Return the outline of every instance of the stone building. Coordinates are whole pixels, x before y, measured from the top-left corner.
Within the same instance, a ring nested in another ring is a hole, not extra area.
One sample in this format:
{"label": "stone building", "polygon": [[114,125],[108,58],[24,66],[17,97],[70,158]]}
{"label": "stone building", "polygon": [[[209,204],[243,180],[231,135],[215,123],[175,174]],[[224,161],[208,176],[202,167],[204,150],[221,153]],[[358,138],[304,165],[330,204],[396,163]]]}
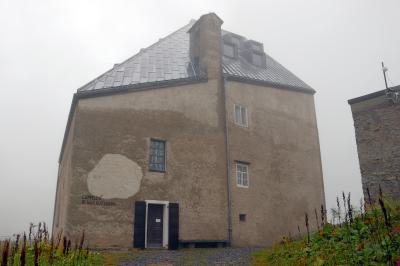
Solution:
{"label": "stone building", "polygon": [[314,103],[314,90],[265,53],[263,44],[221,29],[223,21],[213,12],[199,18],[128,59],[82,87],[74,94],[59,160],[59,169],[53,227],[53,234],[62,230],[66,235],[76,240],[84,229],[91,246],[100,248],[163,247],[172,249],[187,245],[263,246],[272,244],[284,235],[297,233],[297,225],[304,229],[304,212],[311,213],[325,203],[318,134]]}
{"label": "stone building", "polygon": [[368,199],[367,191],[367,187],[369,188],[371,197],[375,200],[379,197],[379,184],[383,193],[395,199],[400,199],[400,107],[399,100],[400,86],[396,86],[388,89],[379,91],[349,100],[348,103],[350,104],[354,121],[355,132],[362,180],[362,185],[365,199]]}

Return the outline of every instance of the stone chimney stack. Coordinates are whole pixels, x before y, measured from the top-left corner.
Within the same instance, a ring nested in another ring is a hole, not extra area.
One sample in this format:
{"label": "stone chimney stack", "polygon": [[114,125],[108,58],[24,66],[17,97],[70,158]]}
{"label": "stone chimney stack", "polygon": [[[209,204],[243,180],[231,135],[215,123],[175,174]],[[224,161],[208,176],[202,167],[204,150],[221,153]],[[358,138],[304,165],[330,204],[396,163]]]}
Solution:
{"label": "stone chimney stack", "polygon": [[221,26],[224,22],[214,13],[210,13],[201,16],[198,21],[194,24],[188,32],[190,33],[190,54],[192,62],[203,72],[207,73],[208,79],[213,79],[221,77],[222,65],[221,67],[222,59],[221,36]]}

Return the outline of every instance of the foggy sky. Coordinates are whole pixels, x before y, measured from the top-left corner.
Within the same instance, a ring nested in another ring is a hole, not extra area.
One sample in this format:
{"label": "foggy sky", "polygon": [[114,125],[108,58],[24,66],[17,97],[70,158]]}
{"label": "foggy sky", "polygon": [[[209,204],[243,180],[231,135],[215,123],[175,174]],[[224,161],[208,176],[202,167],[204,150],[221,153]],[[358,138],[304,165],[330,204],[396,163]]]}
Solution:
{"label": "foggy sky", "polygon": [[25,230],[30,222],[52,221],[57,174],[58,159],[73,93],[78,88],[139,51],[205,13],[214,12],[224,20],[223,28],[263,43],[265,52],[289,69],[317,91],[315,98],[321,147],[327,207],[335,206],[335,197],[342,191],[351,192],[356,204],[362,195],[361,184],[351,111],[347,103],[348,99],[383,89],[384,85],[380,64],[382,59],[389,68],[389,85],[400,85],[400,40],[398,15],[400,10],[400,0],[366,0],[248,1],[216,0],[126,1],[120,0],[98,1],[83,0],[69,1],[34,1],[0,0],[0,237]]}

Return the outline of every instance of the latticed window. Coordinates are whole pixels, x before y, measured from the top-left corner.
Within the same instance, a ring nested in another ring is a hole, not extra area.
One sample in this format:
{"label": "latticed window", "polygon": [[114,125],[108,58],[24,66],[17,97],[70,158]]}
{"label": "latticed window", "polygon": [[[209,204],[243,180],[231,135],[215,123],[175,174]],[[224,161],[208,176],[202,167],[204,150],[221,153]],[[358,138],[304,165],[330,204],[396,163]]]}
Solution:
{"label": "latticed window", "polygon": [[249,185],[249,179],[248,168],[248,164],[244,163],[241,163],[237,162],[236,165],[236,170],[237,186],[242,187],[248,187]]}
{"label": "latticed window", "polygon": [[248,126],[247,111],[246,107],[236,104],[235,107],[235,123],[241,126],[246,127]]}
{"label": "latticed window", "polygon": [[155,171],[161,171],[161,172],[165,171],[165,165],[166,159],[165,161],[166,155],[165,148],[166,144],[165,141],[152,139],[150,145],[150,152],[149,169]]}

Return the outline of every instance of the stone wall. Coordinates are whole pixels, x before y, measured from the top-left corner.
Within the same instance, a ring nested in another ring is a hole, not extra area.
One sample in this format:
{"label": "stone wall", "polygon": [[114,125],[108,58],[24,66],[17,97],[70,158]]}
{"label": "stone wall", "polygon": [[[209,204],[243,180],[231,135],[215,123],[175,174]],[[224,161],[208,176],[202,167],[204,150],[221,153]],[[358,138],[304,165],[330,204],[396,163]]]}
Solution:
{"label": "stone wall", "polygon": [[362,182],[364,193],[364,197],[367,198],[367,194],[366,189],[369,188],[371,195],[375,200],[378,196],[379,190],[379,185],[381,186],[383,193],[388,195],[396,199],[400,199],[400,104],[394,104],[383,96],[384,95],[351,104],[355,130]]}

